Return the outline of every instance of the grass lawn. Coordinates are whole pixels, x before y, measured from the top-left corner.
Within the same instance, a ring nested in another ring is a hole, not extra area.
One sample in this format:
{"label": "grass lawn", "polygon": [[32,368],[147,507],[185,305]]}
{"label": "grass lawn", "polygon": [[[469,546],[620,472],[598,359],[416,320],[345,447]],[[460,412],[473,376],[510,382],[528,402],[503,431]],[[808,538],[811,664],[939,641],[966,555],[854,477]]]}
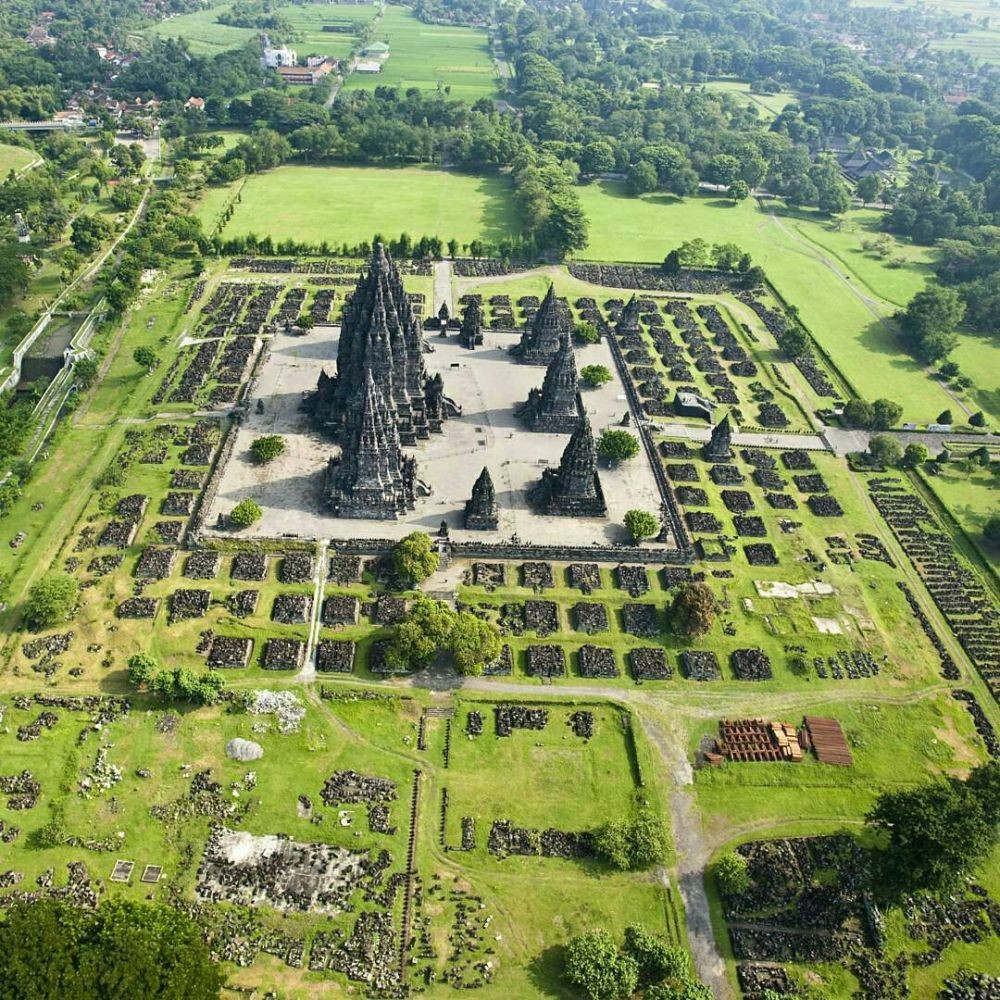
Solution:
{"label": "grass lawn", "polygon": [[1000,570],[1000,551],[983,537],[983,529],[988,518],[1000,511],[1000,492],[997,485],[997,480],[986,468],[967,474],[949,464],[942,467],[942,473],[932,476],[921,476],[921,480],[958,523],[994,571]]}
{"label": "grass lawn", "polygon": [[[826,232],[827,220],[817,215],[813,223],[798,215],[788,218],[762,212],[752,200],[738,205],[713,196],[679,199],[663,194],[636,199],[627,195],[619,182],[601,182],[580,188],[580,197],[591,222],[590,244],[580,256],[592,260],[660,261],[671,248],[697,235],[710,242],[735,242],[750,252],[788,302],[797,306],[804,322],[858,392],[867,399],[889,394],[903,406],[905,420],[929,422],[951,402],[941,387],[928,379],[920,365],[902,352],[889,318],[898,306],[894,300],[904,296],[906,280],[880,261],[849,251],[846,234]],[[994,351],[984,339],[974,339],[984,363],[988,353],[1000,365],[1000,350]],[[863,230],[871,215],[861,212],[858,225]],[[912,278],[914,292],[923,284]],[[993,401],[1000,414],[1000,400]]]}
{"label": "grass lawn", "polygon": [[144,34],[150,37],[186,39],[193,53],[201,55],[213,55],[226,51],[239,48],[258,36],[259,30],[219,24],[217,20],[219,14],[227,8],[216,6],[188,14],[168,18],[145,30]]}
{"label": "grass lawn", "polygon": [[0,144],[0,177],[6,178],[11,170],[19,171],[35,160],[37,156],[33,150],[18,146],[4,144]]}
{"label": "grass lawn", "polygon": [[[284,6],[280,11],[281,16],[293,27],[294,34],[288,45],[297,52],[301,61],[309,54],[325,55],[337,58],[347,58],[355,44],[355,31],[374,17],[377,9],[374,5],[351,6],[325,3]],[[332,32],[323,30],[324,25],[348,26],[353,30],[346,32]]]}
{"label": "grass lawn", "polygon": [[[509,197],[507,180],[472,176],[420,167],[389,169],[338,167],[286,166],[248,178],[234,216],[223,232],[225,236],[253,234],[300,240],[356,243],[369,240],[376,231],[392,238],[405,231],[414,237],[437,235],[445,240],[453,237],[464,243],[477,238],[497,240],[515,233],[518,225]],[[198,211],[207,230],[211,230],[221,206],[216,189],[209,189],[208,201]]]}
{"label": "grass lawn", "polygon": [[757,108],[762,120],[769,121],[775,118],[790,103],[797,99],[793,93],[785,91],[774,94],[763,94],[751,93],[749,83],[744,81],[728,79],[711,80],[705,84],[705,88],[712,92],[727,93],[737,96],[745,96],[747,104]]}
{"label": "grass lawn", "polygon": [[420,22],[407,8],[387,4],[377,25],[372,41],[387,42],[391,53],[379,74],[352,74],[347,80],[346,87],[372,89],[385,86],[412,87],[447,90],[451,97],[469,102],[495,96],[497,75],[484,30],[458,26],[433,25]]}

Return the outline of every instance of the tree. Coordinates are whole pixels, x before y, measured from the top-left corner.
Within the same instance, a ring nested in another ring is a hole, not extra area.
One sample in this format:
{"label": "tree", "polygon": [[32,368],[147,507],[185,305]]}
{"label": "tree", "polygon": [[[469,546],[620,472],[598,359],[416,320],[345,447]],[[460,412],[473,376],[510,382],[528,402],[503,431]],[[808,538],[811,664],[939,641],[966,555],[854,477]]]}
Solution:
{"label": "tree", "polygon": [[314,323],[312,316],[306,312],[298,316],[294,325],[300,329],[305,330],[313,329]]}
{"label": "tree", "polygon": [[873,406],[872,427],[877,430],[888,430],[898,422],[902,414],[902,407],[893,401],[883,398],[874,400]]}
{"label": "tree", "polygon": [[462,611],[456,617],[449,642],[454,664],[459,673],[475,676],[481,674],[484,666],[500,657],[503,643],[499,629],[493,622],[479,618],[470,612]]}
{"label": "tree", "polygon": [[785,356],[793,360],[803,356],[808,353],[810,346],[810,338],[800,326],[792,325],[778,337],[779,345]]}
{"label": "tree", "polygon": [[916,357],[932,365],[946,356],[958,343],[954,330],[962,322],[966,309],[965,302],[955,289],[940,285],[933,285],[915,294],[903,312],[896,314],[906,339]]}
{"label": "tree", "polygon": [[703,582],[683,584],[672,601],[670,615],[675,631],[682,636],[692,638],[706,634],[711,629],[716,613],[716,600],[710,588]]}
{"label": "tree", "polygon": [[602,140],[598,140],[589,143],[584,147],[581,166],[583,170],[590,174],[607,173],[615,168],[615,153],[610,144]]}
{"label": "tree", "polygon": [[591,1000],[613,1000],[630,997],[636,990],[638,983],[638,966],[632,957],[621,953],[609,933],[602,929],[596,929],[571,939],[566,948],[565,974],[568,981],[579,989]]}
{"label": "tree", "polygon": [[423,597],[414,602],[404,621],[398,625],[391,643],[386,652],[387,663],[395,670],[413,669],[429,662],[438,650],[448,648],[457,614],[442,602]]}
{"label": "tree", "polygon": [[680,272],[682,265],[681,260],[681,256],[678,250],[674,249],[669,252],[664,259],[662,267],[665,274],[676,274]]}
{"label": "tree", "polygon": [[708,986],[698,982],[684,982],[677,985],[654,985],[644,992],[644,1000],[714,1000],[714,994]]}
{"label": "tree", "polygon": [[887,435],[873,435],[869,441],[869,453],[876,463],[886,468],[899,464],[903,453],[899,443],[893,438]]}
{"label": "tree", "polygon": [[577,342],[587,344],[599,343],[600,335],[595,325],[591,322],[583,321],[575,325],[574,330],[574,337]]}
{"label": "tree", "polygon": [[439,555],[433,547],[430,536],[423,532],[413,532],[402,539],[393,547],[392,554],[393,567],[397,576],[413,585],[420,583],[436,571],[439,564]]}
{"label": "tree", "polygon": [[654,191],[659,183],[655,167],[647,161],[641,160],[629,167],[626,179],[627,188],[632,195],[637,196]]}
{"label": "tree", "polygon": [[718,859],[714,866],[714,874],[720,890],[724,895],[734,896],[746,892],[750,887],[751,881],[748,870],[748,865],[745,857],[733,851],[725,854]]}
{"label": "tree", "polygon": [[685,981],[691,978],[691,962],[689,954],[681,949],[672,947],[660,938],[648,932],[640,925],[631,925],[626,928],[624,951],[635,960],[638,972],[639,984],[641,988],[666,980],[677,981]]}
{"label": "tree", "polygon": [[210,1000],[219,996],[225,976],[213,961],[198,926],[186,914],[168,905],[109,899],[90,912],[64,901],[44,900],[33,903],[13,903],[0,927],[0,977],[6,995],[37,998],[78,997],[126,997],[171,998],[183,996],[187,1000]]}
{"label": "tree", "polygon": [[953,413],[949,408],[939,414],[935,422],[940,425],[953,425],[954,421]]}
{"label": "tree", "polygon": [[73,221],[70,240],[73,247],[80,253],[87,256],[94,254],[100,247],[101,243],[111,234],[111,227],[109,223],[99,216],[80,215]]}
{"label": "tree", "polygon": [[983,411],[978,411],[969,417],[969,424],[974,427],[981,428],[985,426],[986,420]]}
{"label": "tree", "polygon": [[949,890],[961,884],[984,863],[1000,840],[1000,762],[993,761],[973,769],[966,781],[949,777],[912,788],[881,793],[866,819],[871,830],[882,838],[888,838],[883,858],[883,882],[890,893],[922,891],[936,892]]}
{"label": "tree", "polygon": [[849,427],[870,428],[874,421],[874,405],[862,399],[851,399],[844,405],[843,416],[844,421]]}
{"label": "tree", "polygon": [[127,664],[129,683],[138,686],[151,680],[158,668],[158,661],[149,654],[140,652],[130,657]]}
{"label": "tree", "polygon": [[995,546],[1000,546],[1000,514],[993,514],[986,522],[983,529],[984,538],[990,543]]}
{"label": "tree", "polygon": [[229,513],[229,522],[238,528],[249,527],[262,517],[263,511],[259,504],[252,498],[248,497],[237,503]]}
{"label": "tree", "polygon": [[285,449],[284,439],[278,435],[265,435],[254,439],[250,446],[250,452],[256,464],[265,464],[272,461],[283,453]]}
{"label": "tree", "polygon": [[138,365],[146,370],[147,374],[152,372],[160,364],[158,355],[149,346],[139,346],[133,353],[133,359]]}
{"label": "tree", "polygon": [[610,821],[593,832],[594,850],[598,857],[619,870],[644,870],[662,861],[666,851],[666,839],[662,823],[652,811],[643,808],[628,820]]}
{"label": "tree", "polygon": [[587,365],[581,370],[580,375],[584,382],[591,387],[598,387],[611,381],[613,377],[612,373],[605,365]]}
{"label": "tree", "polygon": [[615,463],[628,460],[636,456],[640,449],[639,441],[634,435],[627,431],[619,429],[607,429],[601,433],[596,446],[597,453],[608,461]]}
{"label": "tree", "polygon": [[631,509],[625,513],[623,520],[624,526],[629,532],[634,544],[638,544],[644,538],[652,536],[658,533],[660,529],[659,519],[653,514],[647,511],[638,509]]}
{"label": "tree", "polygon": [[929,456],[928,450],[926,446],[920,443],[912,443],[906,446],[903,455],[903,463],[910,468],[914,468],[926,462]]}
{"label": "tree", "polygon": [[750,197],[751,191],[747,182],[741,179],[736,179],[729,187],[727,193],[729,198],[735,203],[745,200]]}
{"label": "tree", "polygon": [[870,202],[876,201],[882,190],[883,185],[881,179],[875,174],[869,174],[859,180],[856,186],[856,192],[864,207]]}
{"label": "tree", "polygon": [[96,379],[98,372],[98,365],[97,360],[93,357],[88,355],[79,358],[74,362],[72,372],[77,385],[81,389],[86,389],[90,387]]}
{"label": "tree", "polygon": [[74,577],[63,573],[51,573],[38,580],[30,589],[23,608],[23,618],[26,626],[33,631],[39,631],[64,622],[72,616],[79,599],[79,583]]}

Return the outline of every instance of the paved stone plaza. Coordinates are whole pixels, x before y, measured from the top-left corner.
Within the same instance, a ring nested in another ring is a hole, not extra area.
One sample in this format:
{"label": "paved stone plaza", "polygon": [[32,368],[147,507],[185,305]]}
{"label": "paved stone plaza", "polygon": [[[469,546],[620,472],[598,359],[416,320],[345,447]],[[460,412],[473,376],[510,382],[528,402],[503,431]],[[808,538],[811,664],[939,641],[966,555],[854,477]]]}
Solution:
{"label": "paved stone plaza", "polygon": [[[219,516],[245,497],[254,497],[264,510],[262,519],[240,537],[293,536],[318,539],[399,538],[416,529],[435,532],[444,519],[453,538],[496,542],[517,535],[523,543],[583,545],[629,541],[621,522],[627,509],[659,510],[660,501],[653,474],[643,453],[616,469],[599,469],[609,517],[586,519],[541,516],[531,511],[526,496],[548,466],[557,466],[570,435],[528,432],[512,412],[544,378],[545,368],[516,363],[506,352],[518,336],[485,331],[485,344],[474,352],[460,346],[454,330],[445,339],[430,331],[425,338],[434,351],[425,357],[429,373],[443,375],[447,394],[464,409],[462,417],[445,420],[442,432],[405,451],[417,457],[418,475],[433,491],[397,521],[333,518],[322,502],[321,493],[326,460],[340,448],[314,429],[300,404],[315,387],[322,367],[331,375],[336,369],[338,327],[318,327],[303,335],[276,334],[246,421],[238,430],[237,440],[205,523],[210,532]],[[608,346],[603,343],[576,346],[578,370],[589,364],[603,364],[616,374],[612,382],[601,388],[581,390],[595,437],[608,426],[618,424],[629,407]],[[466,531],[462,526],[465,503],[484,464],[491,469],[500,512],[498,531]],[[265,467],[252,464],[248,448],[254,437],[278,433],[285,439],[286,453]],[[255,413],[257,398],[264,401],[264,413]]]}

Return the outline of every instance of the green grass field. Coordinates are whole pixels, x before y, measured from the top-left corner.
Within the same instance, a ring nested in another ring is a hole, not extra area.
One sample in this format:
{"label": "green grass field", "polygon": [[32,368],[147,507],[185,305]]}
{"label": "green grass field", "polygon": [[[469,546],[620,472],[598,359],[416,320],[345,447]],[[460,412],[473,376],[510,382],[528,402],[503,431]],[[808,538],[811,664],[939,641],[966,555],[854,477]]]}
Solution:
{"label": "green grass field", "polygon": [[706,89],[713,92],[726,93],[747,98],[745,104],[756,107],[763,121],[773,120],[787,105],[796,99],[794,94],[786,91],[773,94],[763,94],[751,93],[750,84],[744,81],[728,79],[711,80],[704,85]]}
{"label": "green grass field", "polygon": [[[594,260],[660,261],[671,248],[696,235],[710,242],[735,242],[750,252],[785,299],[798,307],[803,321],[860,395],[871,399],[889,393],[904,407],[904,419],[927,423],[952,402],[940,386],[929,380],[920,365],[902,351],[891,317],[900,304],[921,288],[927,275],[922,252],[901,247],[900,253],[915,263],[898,269],[861,251],[860,242],[874,221],[871,211],[848,212],[847,225],[855,225],[854,231],[830,231],[829,222],[820,216],[786,215],[777,206],[774,216],[751,200],[738,205],[712,196],[680,200],[668,195],[653,195],[638,199],[628,196],[619,182],[603,182],[580,188],[581,200],[591,222],[590,244],[579,256]],[[1000,349],[983,338],[966,336],[954,357],[970,373],[1000,370]],[[973,396],[976,405],[1000,416],[1000,401],[985,383]]]}
{"label": "green grass field", "polygon": [[[294,36],[289,41],[289,46],[295,49],[301,61],[308,54],[326,55],[336,58],[344,58],[349,55],[355,43],[354,31],[374,17],[377,9],[374,5],[352,6],[327,3],[315,3],[283,7],[280,14],[292,25]],[[323,25],[342,25],[350,23],[353,30],[348,33],[323,31]]]}
{"label": "green grass field", "polygon": [[496,69],[487,45],[486,31],[471,28],[425,24],[417,19],[407,8],[387,5],[376,27],[373,41],[388,42],[391,52],[380,74],[352,74],[345,85],[349,88],[373,88],[382,86],[417,87],[423,89],[445,89],[454,98],[472,102],[483,97],[493,97],[496,92]]}
{"label": "green grass field", "polygon": [[[988,0],[933,0],[925,5],[931,10],[944,12],[966,20],[970,30],[950,36],[932,39],[930,48],[944,51],[960,51],[979,59],[991,62],[1000,62],[1000,25],[997,20],[995,6]],[[855,0],[856,6],[886,7],[896,10],[905,10],[914,6],[901,0]]]}
{"label": "green grass field", "polygon": [[[515,234],[518,224],[509,199],[509,184],[503,179],[471,176],[419,167],[391,169],[338,167],[286,166],[248,178],[233,218],[224,230],[226,236],[253,234],[320,242],[326,239],[332,243],[368,241],[376,231],[388,237],[407,232],[413,237],[438,235],[445,240],[454,237],[464,244],[478,237],[496,240]],[[226,189],[209,189],[208,200],[198,212],[206,229],[213,229]]]}
{"label": "green grass field", "polygon": [[6,178],[11,170],[19,171],[34,161],[37,157],[33,150],[6,144],[0,144],[0,177]]}
{"label": "green grass field", "polygon": [[983,557],[996,571],[1000,571],[1000,551],[983,537],[983,529],[988,518],[1000,511],[1000,490],[995,477],[986,469],[966,474],[953,465],[944,465],[940,474],[932,476],[921,476],[922,481],[930,491],[946,508],[959,524]]}
{"label": "green grass field", "polygon": [[192,52],[203,55],[212,55],[241,47],[259,35],[255,29],[229,26],[217,23],[217,17],[223,8],[211,7],[200,11],[168,18],[147,29],[144,33],[148,37],[186,39]]}

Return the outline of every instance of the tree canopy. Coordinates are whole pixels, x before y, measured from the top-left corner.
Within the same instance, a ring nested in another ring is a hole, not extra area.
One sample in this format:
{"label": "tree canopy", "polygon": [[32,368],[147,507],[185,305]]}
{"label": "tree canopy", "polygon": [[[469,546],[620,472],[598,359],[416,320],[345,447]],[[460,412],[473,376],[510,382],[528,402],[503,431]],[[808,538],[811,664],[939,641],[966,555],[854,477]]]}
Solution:
{"label": "tree canopy", "polygon": [[79,583],[74,577],[64,573],[53,573],[42,577],[30,589],[23,608],[23,619],[28,628],[37,631],[54,626],[68,620],[74,610],[79,599]]}

